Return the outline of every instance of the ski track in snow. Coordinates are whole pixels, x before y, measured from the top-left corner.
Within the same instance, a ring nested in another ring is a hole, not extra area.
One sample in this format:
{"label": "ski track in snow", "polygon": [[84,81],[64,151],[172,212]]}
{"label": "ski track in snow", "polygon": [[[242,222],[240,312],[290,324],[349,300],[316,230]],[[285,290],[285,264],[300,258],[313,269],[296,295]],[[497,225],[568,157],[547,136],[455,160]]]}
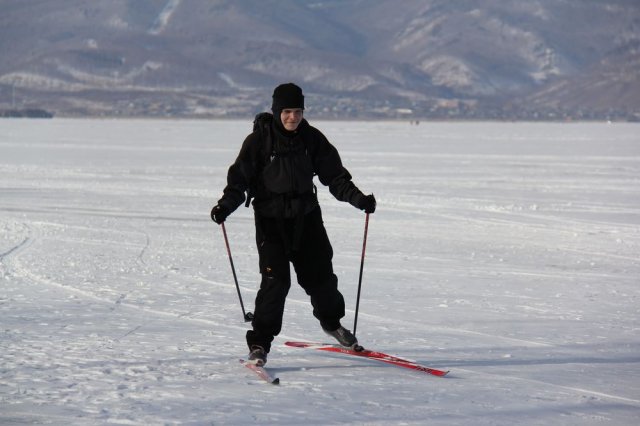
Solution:
{"label": "ski track in snow", "polygon": [[[305,293],[294,284],[288,300],[283,333],[275,340],[268,367],[283,381],[279,387],[266,385],[237,363],[246,353],[243,322],[220,229],[208,219],[208,213],[224,185],[226,170],[250,126],[250,122],[64,120],[39,121],[3,120],[0,124],[0,191],[3,200],[0,206],[0,423],[70,424],[299,424],[302,417],[308,424],[442,424],[634,424],[640,414],[638,277],[640,270],[640,151],[638,125],[486,123],[322,123],[318,125],[340,149],[345,163],[362,189],[376,194],[380,208],[371,218],[357,336],[366,346],[453,372],[445,379],[429,378],[378,363],[283,347],[284,340],[327,340],[314,319]],[[324,187],[319,188],[325,222],[334,246],[336,272],[349,309],[344,325],[352,323],[364,220],[361,213],[332,199]],[[251,311],[258,280],[251,213],[242,207],[229,219],[227,227],[245,306]]]}

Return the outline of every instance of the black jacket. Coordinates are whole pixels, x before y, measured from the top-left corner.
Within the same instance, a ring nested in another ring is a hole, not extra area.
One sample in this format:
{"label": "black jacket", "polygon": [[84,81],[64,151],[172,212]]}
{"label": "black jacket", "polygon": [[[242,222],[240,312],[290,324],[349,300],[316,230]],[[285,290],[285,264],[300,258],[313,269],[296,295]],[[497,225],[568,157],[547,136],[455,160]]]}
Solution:
{"label": "black jacket", "polygon": [[358,207],[364,195],[355,185],[350,174],[343,165],[337,150],[320,131],[303,119],[295,133],[282,130],[272,119],[263,127],[258,126],[244,141],[238,157],[228,170],[227,184],[218,203],[232,213],[245,201],[247,192],[253,198],[254,211],[261,216],[290,218],[308,213],[318,205],[313,179],[314,174],[318,176],[320,183],[328,187],[334,197]]}

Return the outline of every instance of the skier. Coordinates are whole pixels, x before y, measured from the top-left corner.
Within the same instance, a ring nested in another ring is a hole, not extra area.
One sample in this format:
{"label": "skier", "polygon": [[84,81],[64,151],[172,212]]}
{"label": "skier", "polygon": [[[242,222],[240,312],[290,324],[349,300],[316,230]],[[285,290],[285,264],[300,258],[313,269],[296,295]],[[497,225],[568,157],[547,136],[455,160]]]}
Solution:
{"label": "skier", "polygon": [[258,365],[264,365],[274,337],[281,331],[285,302],[291,283],[289,262],[293,264],[298,282],[310,297],[314,316],[318,319],[323,330],[345,347],[356,348],[358,343],[355,336],[340,324],[340,320],[345,314],[345,301],[338,288],[337,278],[333,271],[332,262],[333,251],[324,226],[313,180],[315,174],[337,200],[348,202],[367,213],[373,213],[377,207],[373,194],[365,195],[356,187],[349,172],[343,166],[338,152],[322,133],[303,118],[304,96],[301,88],[290,82],[276,87],[273,93],[272,112],[258,114],[254,123],[254,130],[244,141],[238,157],[228,170],[227,184],[220,199],[211,211],[211,219],[219,225],[246,200],[246,206],[253,200],[256,234],[261,282],[256,298],[252,329],[246,333],[250,361]]}

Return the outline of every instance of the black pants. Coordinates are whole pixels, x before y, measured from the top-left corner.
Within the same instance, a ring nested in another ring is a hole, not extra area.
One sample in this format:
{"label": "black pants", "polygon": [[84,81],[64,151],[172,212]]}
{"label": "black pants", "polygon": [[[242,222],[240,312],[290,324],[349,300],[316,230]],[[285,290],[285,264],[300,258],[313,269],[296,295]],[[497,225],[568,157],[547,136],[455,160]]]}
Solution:
{"label": "black pants", "polygon": [[[254,318],[252,322],[253,330],[246,332],[247,346],[260,345],[268,352],[274,338],[281,330],[286,297],[291,285],[290,267],[289,262],[293,264],[297,277],[297,281],[309,296],[313,307],[313,315],[317,318],[324,329],[334,330],[340,326],[340,320],[345,314],[344,298],[337,288],[337,278],[333,271],[332,263],[333,251],[323,224],[321,212],[319,207],[300,219],[279,219],[256,216],[256,236],[262,280],[255,302]],[[297,233],[295,227],[301,227]]]}

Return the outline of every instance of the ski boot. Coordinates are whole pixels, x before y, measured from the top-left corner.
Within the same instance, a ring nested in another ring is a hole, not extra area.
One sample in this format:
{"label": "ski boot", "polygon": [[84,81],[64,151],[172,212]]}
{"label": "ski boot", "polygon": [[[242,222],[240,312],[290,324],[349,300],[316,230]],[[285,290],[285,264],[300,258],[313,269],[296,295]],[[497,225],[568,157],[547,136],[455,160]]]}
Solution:
{"label": "ski boot", "polygon": [[248,362],[260,367],[265,365],[267,361],[267,353],[262,346],[255,345],[251,345],[250,352],[248,356]]}
{"label": "ski boot", "polygon": [[343,327],[344,326],[340,326],[335,330],[331,331],[324,329],[325,333],[332,337],[336,339],[340,345],[359,352],[365,349],[358,344],[357,338],[348,330]]}

